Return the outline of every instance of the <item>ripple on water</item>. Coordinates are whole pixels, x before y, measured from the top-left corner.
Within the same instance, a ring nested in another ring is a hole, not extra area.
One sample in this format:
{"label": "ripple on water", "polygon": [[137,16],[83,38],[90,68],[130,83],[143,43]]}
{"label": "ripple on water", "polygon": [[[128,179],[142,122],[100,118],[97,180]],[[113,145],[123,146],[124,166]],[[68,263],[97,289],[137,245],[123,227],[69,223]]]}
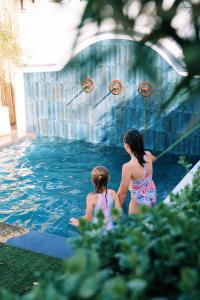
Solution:
{"label": "ripple on water", "polygon": [[81,194],[81,190],[75,189],[74,189],[70,191],[69,190],[68,194],[75,195]]}

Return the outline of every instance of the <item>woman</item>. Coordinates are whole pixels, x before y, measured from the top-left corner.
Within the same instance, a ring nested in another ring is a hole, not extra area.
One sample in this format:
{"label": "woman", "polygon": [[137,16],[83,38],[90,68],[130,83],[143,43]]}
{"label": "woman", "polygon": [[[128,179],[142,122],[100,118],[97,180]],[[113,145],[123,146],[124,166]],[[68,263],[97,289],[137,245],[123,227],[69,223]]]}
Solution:
{"label": "woman", "polygon": [[133,214],[138,213],[140,205],[145,205],[151,207],[155,205],[157,198],[156,191],[156,187],[152,179],[153,169],[153,162],[157,159],[149,151],[145,151],[144,148],[143,138],[139,131],[135,129],[130,129],[124,136],[124,147],[127,152],[131,157],[130,161],[124,164],[122,168],[122,174],[121,183],[119,188],[118,193],[119,200],[121,204],[125,201],[128,189],[130,190],[131,196],[131,200],[129,206],[129,214]]}

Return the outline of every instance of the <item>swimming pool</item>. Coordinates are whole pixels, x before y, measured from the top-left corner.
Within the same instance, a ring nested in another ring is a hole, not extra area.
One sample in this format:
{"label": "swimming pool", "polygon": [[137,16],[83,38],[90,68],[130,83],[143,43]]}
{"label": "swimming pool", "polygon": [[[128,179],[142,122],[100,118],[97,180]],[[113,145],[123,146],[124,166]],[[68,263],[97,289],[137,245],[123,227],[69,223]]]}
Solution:
{"label": "swimming pool", "polygon": [[[120,181],[122,164],[130,158],[128,156],[123,149],[115,147],[107,147],[78,141],[72,142],[56,138],[52,139],[48,138],[38,138],[34,140],[24,140],[23,142],[0,149],[0,221],[4,221],[11,224],[16,224],[37,230],[68,237],[76,235],[76,230],[68,224],[69,218],[73,216],[78,217],[83,215],[85,207],[85,198],[88,192],[93,190],[90,178],[90,173],[92,168],[97,165],[105,165],[110,171],[110,187],[117,189]],[[166,155],[160,159],[155,163],[154,174],[154,179],[157,186],[159,199],[164,199],[167,195],[180,180],[184,175],[185,170],[177,164],[178,157],[172,155]],[[189,159],[194,163],[198,160],[194,157]]]}

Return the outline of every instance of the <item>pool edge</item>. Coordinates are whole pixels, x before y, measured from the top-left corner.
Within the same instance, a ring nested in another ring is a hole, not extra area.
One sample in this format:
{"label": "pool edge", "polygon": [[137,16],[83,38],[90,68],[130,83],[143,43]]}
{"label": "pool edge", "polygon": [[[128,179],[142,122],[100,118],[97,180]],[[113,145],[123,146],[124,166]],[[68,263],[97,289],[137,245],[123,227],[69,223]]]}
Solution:
{"label": "pool edge", "polygon": [[0,149],[16,143],[22,141],[27,138],[33,139],[37,136],[33,133],[29,132],[22,132],[14,130],[12,130],[10,134],[6,135],[1,135],[0,138]]}
{"label": "pool edge", "polygon": [[193,178],[195,174],[196,173],[198,168],[200,168],[200,159],[193,167],[182,179],[175,187],[169,195],[164,199],[163,203],[170,205],[171,203],[170,196],[171,194],[175,194],[175,195],[180,193],[187,185],[191,185],[193,180]]}
{"label": "pool edge", "polygon": [[72,246],[67,239],[61,236],[45,233],[39,232],[40,231],[30,230],[26,229],[12,225],[6,223],[0,222],[0,242],[5,244],[11,246],[38,253],[62,259],[68,258],[74,255],[74,250]]}

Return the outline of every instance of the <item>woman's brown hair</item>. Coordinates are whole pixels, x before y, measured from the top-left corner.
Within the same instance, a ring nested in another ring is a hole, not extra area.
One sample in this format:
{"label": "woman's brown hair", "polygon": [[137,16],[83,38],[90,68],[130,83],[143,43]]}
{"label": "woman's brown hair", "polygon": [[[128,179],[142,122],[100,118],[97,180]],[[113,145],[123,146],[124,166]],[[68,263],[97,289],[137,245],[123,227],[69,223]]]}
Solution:
{"label": "woman's brown hair", "polygon": [[127,131],[124,136],[124,143],[126,143],[129,145],[132,152],[137,158],[141,166],[144,166],[145,162],[144,158],[142,157],[145,155],[143,138],[142,134],[136,129],[131,129]]}

